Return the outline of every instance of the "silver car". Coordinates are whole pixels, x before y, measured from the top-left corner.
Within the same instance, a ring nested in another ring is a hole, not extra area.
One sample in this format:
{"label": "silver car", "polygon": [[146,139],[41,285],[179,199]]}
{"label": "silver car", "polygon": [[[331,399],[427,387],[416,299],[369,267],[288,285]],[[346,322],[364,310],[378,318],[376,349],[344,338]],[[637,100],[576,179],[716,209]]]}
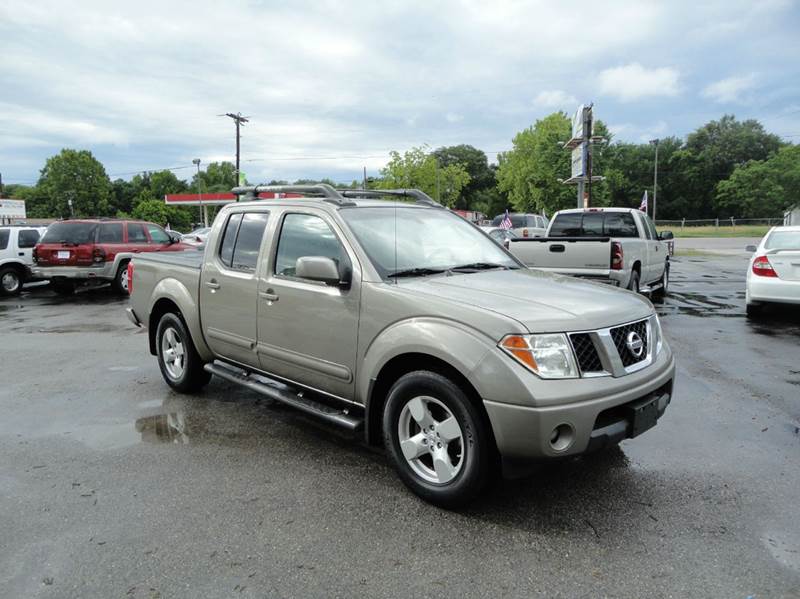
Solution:
{"label": "silver car", "polygon": [[760,314],[765,305],[772,303],[781,304],[800,304],[800,226],[779,226],[772,228],[757,246],[747,246],[747,250],[753,252],[748,267],[746,278],[746,308],[748,317]]}
{"label": "silver car", "polygon": [[[525,238],[532,237],[541,237],[545,236],[549,222],[547,218],[541,215],[535,214],[510,213],[509,215],[512,225],[511,230],[519,237]],[[505,214],[500,214],[493,218],[491,225],[493,227],[499,227],[505,217]]]}

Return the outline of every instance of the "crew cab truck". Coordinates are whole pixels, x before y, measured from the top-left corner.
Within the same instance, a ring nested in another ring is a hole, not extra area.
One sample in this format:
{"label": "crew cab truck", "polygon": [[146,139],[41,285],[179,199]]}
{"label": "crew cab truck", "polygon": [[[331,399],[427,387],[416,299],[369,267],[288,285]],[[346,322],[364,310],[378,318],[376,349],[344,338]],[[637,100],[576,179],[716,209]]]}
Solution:
{"label": "crew cab truck", "polygon": [[30,269],[33,264],[32,253],[33,249],[46,228],[24,225],[2,225],[0,229],[0,296],[14,296],[20,293],[24,284],[35,279]]}
{"label": "crew cab truck", "polygon": [[[137,255],[129,264],[130,321],[148,329],[149,347],[167,384],[178,392],[196,392],[215,375],[365,437],[368,444],[383,444],[402,481],[422,498],[443,506],[456,506],[474,498],[503,466],[519,468],[521,462],[582,454],[636,436],[654,425],[671,400],[675,364],[652,305],[645,298],[609,287],[528,269],[483,232],[416,190],[341,191],[323,186],[261,186],[234,190],[253,195],[263,191],[302,193],[306,198],[230,203],[216,216],[203,253]],[[410,197],[414,202],[375,199],[372,195]]]}
{"label": "crew cab truck", "polygon": [[133,256],[142,253],[183,251],[194,247],[180,242],[181,236],[152,223],[134,220],[101,218],[97,219],[75,219],[59,221],[51,224],[33,252],[35,266],[32,271],[37,277],[50,279],[51,287],[57,294],[70,295],[80,286],[92,286],[111,283],[114,290],[121,294],[127,294],[127,264]]}
{"label": "crew cab truck", "polygon": [[651,292],[657,295],[666,295],[669,283],[669,249],[666,241],[674,237],[668,230],[658,234],[655,225],[647,214],[636,209],[614,208],[589,208],[558,211],[554,216],[544,237],[511,240],[509,250],[527,266],[547,271],[600,281],[637,292]]}

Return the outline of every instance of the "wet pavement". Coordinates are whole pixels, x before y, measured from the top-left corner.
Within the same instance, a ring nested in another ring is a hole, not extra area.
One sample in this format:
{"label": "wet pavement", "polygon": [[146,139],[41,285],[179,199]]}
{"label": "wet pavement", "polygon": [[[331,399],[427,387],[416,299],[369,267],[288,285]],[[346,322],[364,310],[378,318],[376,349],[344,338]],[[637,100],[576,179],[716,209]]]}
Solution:
{"label": "wet pavement", "polygon": [[103,289],[63,299],[42,288],[0,302],[0,596],[15,597],[605,597],[800,597],[800,317],[797,310],[776,311],[755,323],[744,318],[744,255],[676,257],[670,296],[656,307],[679,362],[676,396],[659,426],[615,450],[544,467],[530,478],[502,483],[477,505],[451,513],[423,503],[405,490],[382,455],[299,414],[216,380],[197,396],[179,396],[168,390],[147,347],[146,335],[124,318],[124,302]]}

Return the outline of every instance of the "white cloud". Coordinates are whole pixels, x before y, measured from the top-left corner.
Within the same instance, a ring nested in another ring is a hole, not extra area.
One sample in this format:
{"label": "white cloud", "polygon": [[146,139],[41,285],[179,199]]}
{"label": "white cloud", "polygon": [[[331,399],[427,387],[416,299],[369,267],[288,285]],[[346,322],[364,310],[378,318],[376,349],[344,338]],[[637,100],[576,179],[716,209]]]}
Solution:
{"label": "white cloud", "polygon": [[448,112],[445,116],[446,121],[450,123],[456,123],[462,121],[464,117],[462,115],[452,112]]}
{"label": "white cloud", "polygon": [[571,109],[578,104],[578,100],[572,95],[560,89],[554,90],[544,90],[538,93],[533,102],[535,106],[545,108],[552,108]]}
{"label": "white cloud", "polygon": [[656,96],[676,96],[679,92],[679,71],[672,67],[661,67],[649,69],[636,62],[625,65],[606,69],[600,72],[598,79],[598,88],[600,93],[605,95],[614,96],[625,102]]}
{"label": "white cloud", "polygon": [[744,97],[746,93],[754,88],[756,84],[756,77],[754,73],[742,76],[733,76],[712,83],[705,87],[702,92],[702,96],[719,103],[731,103],[744,101]]}

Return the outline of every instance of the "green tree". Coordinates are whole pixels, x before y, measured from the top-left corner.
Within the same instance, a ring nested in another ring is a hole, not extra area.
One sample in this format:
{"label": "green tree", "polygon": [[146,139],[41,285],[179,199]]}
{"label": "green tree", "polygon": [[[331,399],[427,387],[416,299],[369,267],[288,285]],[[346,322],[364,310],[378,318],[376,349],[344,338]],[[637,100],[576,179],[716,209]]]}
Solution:
{"label": "green tree", "polygon": [[169,225],[171,229],[182,231],[187,231],[191,228],[192,220],[191,212],[186,208],[177,207],[167,205],[162,199],[150,198],[145,199],[140,199],[133,210],[131,215],[133,218],[152,222],[164,226]]}
{"label": "green tree", "polygon": [[717,121],[711,121],[689,135],[683,148],[673,156],[668,165],[668,170],[679,175],[674,182],[675,200],[681,207],[686,217],[705,218],[720,216],[715,209],[714,199],[718,182],[727,179],[737,166],[742,166],[751,160],[765,160],[782,146],[778,136],[766,132],[761,124],[755,120],[738,121],[733,115],[726,115]]}
{"label": "green tree", "polygon": [[466,209],[476,209],[476,203],[481,202],[483,206],[491,202],[487,194],[488,190],[495,190],[497,183],[494,169],[490,167],[486,154],[481,150],[466,144],[452,146],[440,147],[431,154],[437,160],[440,168],[455,165],[461,165],[470,177],[470,181],[462,190],[455,203],[455,208]]}
{"label": "green tree", "polygon": [[194,175],[190,188],[191,193],[223,193],[230,192],[236,185],[235,164],[225,161],[223,162],[213,162],[207,165],[205,169]]}
{"label": "green tree", "polygon": [[767,160],[754,160],[736,168],[728,179],[720,182],[716,185],[715,205],[716,211],[721,217],[754,218],[779,218],[789,206],[795,204],[800,196],[800,146],[785,146]]}
{"label": "green tree", "polygon": [[69,200],[71,200],[75,216],[106,216],[111,214],[110,196],[112,186],[103,166],[88,150],[63,149],[59,154],[48,159],[37,183],[38,190],[46,200],[48,216],[70,216]]}
{"label": "green tree", "polygon": [[498,186],[500,190],[508,194],[509,200],[515,210],[522,212],[539,212],[543,210],[551,214],[557,210],[575,205],[575,188],[564,184],[559,181],[569,179],[571,168],[568,152],[563,149],[562,143],[569,138],[571,130],[570,120],[564,112],[557,112],[537,121],[534,125],[518,133],[513,140],[513,149],[500,155],[500,162],[497,174]]}
{"label": "green tree", "polygon": [[376,182],[376,187],[381,189],[404,188],[414,188],[419,189],[448,207],[454,206],[462,191],[470,183],[470,176],[461,164],[453,164],[446,166],[439,166],[434,156],[424,146],[413,148],[401,155],[397,150],[390,153],[391,159],[381,172],[383,178]]}

